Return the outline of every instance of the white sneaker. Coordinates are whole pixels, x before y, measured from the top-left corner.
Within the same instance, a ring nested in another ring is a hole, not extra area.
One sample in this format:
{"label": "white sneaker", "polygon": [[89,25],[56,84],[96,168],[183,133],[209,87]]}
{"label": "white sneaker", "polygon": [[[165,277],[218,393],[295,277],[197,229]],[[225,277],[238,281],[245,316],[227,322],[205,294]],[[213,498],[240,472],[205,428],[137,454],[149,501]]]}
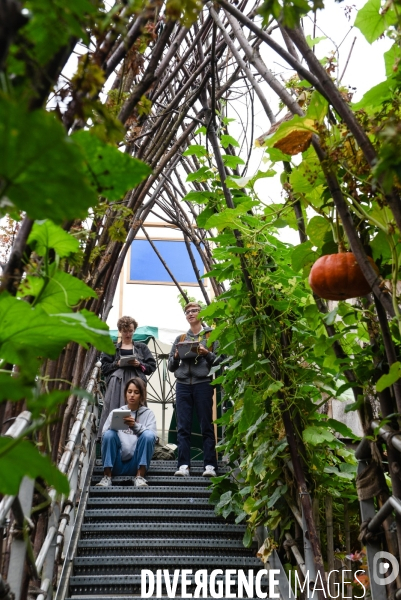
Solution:
{"label": "white sneaker", "polygon": [[175,476],[188,476],[190,475],[188,465],[181,465],[177,471],[175,472]]}
{"label": "white sneaker", "polygon": [[95,485],[97,486],[104,487],[108,487],[112,486],[112,481],[111,477],[104,475],[100,482]]}
{"label": "white sneaker", "polygon": [[141,476],[135,476],[137,477],[133,478],[134,484],[135,487],[139,487],[148,486],[148,484],[146,480]]}
{"label": "white sneaker", "polygon": [[216,472],[214,466],[210,465],[206,465],[205,467],[205,471],[203,472],[203,476],[206,477],[216,477]]}

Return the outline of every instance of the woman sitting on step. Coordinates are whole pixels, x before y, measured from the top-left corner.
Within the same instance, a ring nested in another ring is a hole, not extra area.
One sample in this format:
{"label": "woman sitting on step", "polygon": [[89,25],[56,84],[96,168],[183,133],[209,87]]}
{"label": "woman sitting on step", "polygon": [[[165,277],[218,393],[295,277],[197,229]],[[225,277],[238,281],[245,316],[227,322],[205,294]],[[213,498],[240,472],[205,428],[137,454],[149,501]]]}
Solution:
{"label": "woman sitting on step", "polygon": [[[135,377],[126,382],[124,394],[127,404],[111,412],[108,417],[103,427],[102,434],[102,459],[104,470],[104,476],[97,486],[108,487],[112,485],[111,476],[132,476],[134,485],[138,487],[148,485],[144,477],[149,466],[153,453],[157,432],[155,415],[146,405],[146,385],[140,377]],[[113,414],[123,410],[131,410],[131,415],[122,419],[128,428],[118,430],[112,429]]]}

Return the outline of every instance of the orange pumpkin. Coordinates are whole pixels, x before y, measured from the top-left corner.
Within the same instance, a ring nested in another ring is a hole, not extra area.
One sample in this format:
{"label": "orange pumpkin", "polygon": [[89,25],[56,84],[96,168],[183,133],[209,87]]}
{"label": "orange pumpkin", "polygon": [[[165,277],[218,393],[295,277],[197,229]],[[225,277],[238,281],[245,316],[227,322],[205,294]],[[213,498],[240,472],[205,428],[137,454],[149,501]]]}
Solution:
{"label": "orange pumpkin", "polygon": [[[366,280],[359,266],[353,253],[338,253],[340,254],[325,255],[321,257],[314,263],[309,276],[309,283],[314,293],[323,299],[332,300],[343,300],[351,298],[363,296],[370,292],[371,288],[369,284]],[[378,274],[379,270],[372,259],[368,257],[373,267]]]}

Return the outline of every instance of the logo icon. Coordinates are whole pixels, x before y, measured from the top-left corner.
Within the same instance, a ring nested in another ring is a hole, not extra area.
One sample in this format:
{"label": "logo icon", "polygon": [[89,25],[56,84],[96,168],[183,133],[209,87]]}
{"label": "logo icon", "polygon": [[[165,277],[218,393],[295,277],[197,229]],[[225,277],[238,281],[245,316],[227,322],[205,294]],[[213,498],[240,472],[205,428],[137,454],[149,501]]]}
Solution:
{"label": "logo icon", "polygon": [[397,578],[400,569],[399,564],[395,557],[390,553],[383,551],[379,551],[381,552],[376,553],[373,559],[373,578],[376,584],[381,585],[387,585],[393,582]]}

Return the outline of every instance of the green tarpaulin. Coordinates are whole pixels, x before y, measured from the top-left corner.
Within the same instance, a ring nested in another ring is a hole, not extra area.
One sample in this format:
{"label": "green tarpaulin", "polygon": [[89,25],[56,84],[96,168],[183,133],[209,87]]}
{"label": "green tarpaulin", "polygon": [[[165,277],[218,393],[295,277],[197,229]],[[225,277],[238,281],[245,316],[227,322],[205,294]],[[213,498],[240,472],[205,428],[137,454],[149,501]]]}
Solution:
{"label": "green tarpaulin", "polygon": [[[158,337],[158,328],[150,326],[143,326],[137,328],[135,332],[133,337],[134,341],[148,343],[149,339],[153,337],[157,339]],[[110,335],[113,341],[113,342],[117,342],[118,336],[118,330],[110,330]]]}

